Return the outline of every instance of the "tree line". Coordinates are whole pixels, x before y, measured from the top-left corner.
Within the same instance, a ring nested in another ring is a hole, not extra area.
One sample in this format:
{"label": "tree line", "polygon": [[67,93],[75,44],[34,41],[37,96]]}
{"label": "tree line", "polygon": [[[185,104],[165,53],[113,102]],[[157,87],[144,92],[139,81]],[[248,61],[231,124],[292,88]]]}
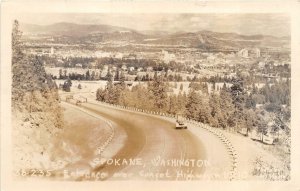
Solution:
{"label": "tree line", "polygon": [[[113,83],[113,78],[110,77],[104,89],[98,88],[96,95],[96,99],[104,102],[154,111],[163,112],[171,114],[181,114],[188,118],[220,128],[227,128],[231,127],[237,130],[241,128],[245,128],[249,129],[255,128],[261,132],[266,131],[268,120],[267,122],[266,112],[273,112],[275,115],[283,112],[288,113],[289,107],[285,110],[281,104],[288,104],[288,89],[281,82],[270,87],[263,88],[259,91],[255,88],[250,92],[246,90],[242,79],[237,78],[233,80],[230,88],[225,85],[217,92],[216,91],[208,92],[206,83],[190,83],[189,87],[190,91],[186,93],[182,91],[182,85],[178,94],[171,94],[167,91],[169,86],[166,78],[162,75],[155,74],[153,80],[146,83],[141,83],[131,88],[127,88],[124,77],[119,83]],[[265,102],[264,107],[260,108],[255,107],[257,100],[255,99],[257,95],[265,97]],[[269,108],[271,104],[275,104],[277,109]],[[287,127],[282,122],[282,129]],[[287,114],[286,121],[291,117]],[[279,99],[272,100],[275,96]]]}

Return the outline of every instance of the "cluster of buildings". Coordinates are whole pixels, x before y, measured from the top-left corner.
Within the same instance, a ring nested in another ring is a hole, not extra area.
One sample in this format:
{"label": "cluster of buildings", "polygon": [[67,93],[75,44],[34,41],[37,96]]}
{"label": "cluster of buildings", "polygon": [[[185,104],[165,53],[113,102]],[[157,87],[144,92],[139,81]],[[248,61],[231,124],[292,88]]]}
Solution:
{"label": "cluster of buildings", "polygon": [[[92,50],[75,46],[43,46],[38,48],[30,47],[27,48],[28,53],[36,55],[41,55],[54,56],[63,58],[72,57],[89,57],[102,58],[107,57],[119,59],[134,60],[138,60],[145,59],[157,61],[162,61],[167,64],[173,61],[178,63],[187,64],[200,64],[204,62],[210,63],[221,62],[226,62],[226,58],[230,58],[237,56],[241,58],[261,58],[261,52],[259,48],[244,48],[236,52],[227,53],[217,52],[219,53],[211,52],[202,52],[196,49],[192,48],[186,48],[166,49],[158,48],[154,51],[146,51],[148,50],[140,51],[110,51]],[[225,58],[221,61],[220,58]]]}
{"label": "cluster of buildings", "polygon": [[[66,45],[62,46],[52,46],[32,47],[27,49],[28,53],[38,55],[55,56],[58,60],[62,60],[62,58],[76,57],[97,58],[112,58],[122,60],[151,60],[157,63],[163,62],[167,64],[174,62],[181,64],[190,69],[203,76],[211,76],[219,74],[233,77],[236,73],[236,65],[248,65],[255,62],[258,63],[257,68],[264,68],[266,64],[270,61],[270,56],[264,52],[263,55],[259,48],[243,48],[239,50],[228,52],[202,52],[194,48],[167,48],[157,47],[149,51],[145,50],[134,51],[130,50],[126,51],[109,50],[95,50],[84,48],[79,45]],[[125,62],[120,69],[127,73],[134,72],[138,74],[141,73],[153,73],[153,67],[149,66],[146,68],[127,66]],[[74,68],[68,68],[66,72],[70,73],[85,74],[88,69],[83,69],[83,65],[81,63],[77,63]],[[278,66],[290,64],[290,60],[275,60],[271,66]],[[99,69],[93,69],[95,73],[99,73],[103,77],[108,70],[107,65],[105,67],[102,71],[95,71]],[[59,75],[59,68],[48,69],[49,72],[55,76]],[[96,68],[97,62],[90,62],[90,68]],[[115,71],[118,70],[114,65],[110,70]],[[52,64],[47,63],[48,67]],[[185,71],[179,71],[184,73]]]}
{"label": "cluster of buildings", "polygon": [[246,58],[252,57],[257,58],[261,57],[261,53],[260,49],[256,48],[246,48],[239,50],[237,53],[237,55],[241,57]]}

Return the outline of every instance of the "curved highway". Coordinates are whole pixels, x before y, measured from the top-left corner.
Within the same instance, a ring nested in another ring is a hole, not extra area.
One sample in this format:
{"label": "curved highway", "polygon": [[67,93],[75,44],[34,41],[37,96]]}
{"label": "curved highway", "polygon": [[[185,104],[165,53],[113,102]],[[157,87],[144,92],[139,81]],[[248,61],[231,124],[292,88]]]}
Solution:
{"label": "curved highway", "polygon": [[[196,138],[191,132],[184,130],[175,130],[175,121],[171,122],[157,117],[110,107],[109,106],[89,103],[85,103],[80,106],[88,111],[92,112],[114,122],[114,124],[121,128],[126,132],[127,138],[124,145],[112,158],[109,162],[115,161],[111,163],[102,165],[94,169],[95,172],[101,172],[108,173],[107,179],[122,179],[124,175],[131,179],[170,180],[188,180],[193,176],[201,174],[204,170],[206,157],[204,148],[199,139]],[[135,160],[135,159],[140,161],[134,164],[129,164],[123,161]],[[113,138],[118,140],[118,137]]]}
{"label": "curved highway", "polygon": [[[200,179],[199,177],[205,170],[207,161],[206,152],[201,141],[192,133],[187,130],[175,130],[175,120],[167,120],[160,117],[113,107],[99,103],[82,103],[79,107],[72,104],[62,104],[66,107],[72,107],[72,109],[76,109],[84,115],[89,115],[98,118],[107,123],[106,127],[111,126],[112,132],[105,143],[105,148],[102,148],[103,154],[96,153],[93,157],[86,158],[77,163],[68,166],[69,170],[77,171],[79,166],[89,169],[91,174],[104,174],[101,180],[188,180]],[[81,176],[75,180],[80,180],[92,179],[94,178]],[[95,152],[100,148],[94,148]]]}

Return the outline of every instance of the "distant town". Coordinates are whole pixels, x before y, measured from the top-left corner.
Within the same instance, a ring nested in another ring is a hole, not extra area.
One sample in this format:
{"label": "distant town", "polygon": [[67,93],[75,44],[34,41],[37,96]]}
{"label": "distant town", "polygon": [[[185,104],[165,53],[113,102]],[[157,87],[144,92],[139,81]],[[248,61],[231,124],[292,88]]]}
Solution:
{"label": "distant town", "polygon": [[120,51],[116,47],[114,51],[109,51],[94,47],[93,50],[85,49],[85,45],[59,45],[51,44],[43,45],[36,43],[25,43],[27,53],[37,56],[41,58],[46,69],[54,78],[59,78],[62,71],[66,75],[74,74],[78,76],[77,80],[84,80],[88,71],[92,75],[90,80],[98,80],[105,79],[109,69],[114,75],[117,71],[125,73],[127,81],[147,81],[153,77],[155,71],[164,75],[167,75],[170,81],[190,81],[194,78],[209,78],[213,77],[230,78],[235,77],[239,73],[244,76],[256,75],[256,79],[265,80],[269,80],[290,79],[290,52],[285,50],[283,52],[272,50],[264,51],[259,48],[243,48],[227,51],[205,51],[194,48],[168,47],[156,45],[149,48],[147,44],[138,46],[145,50],[138,51],[128,50]]}

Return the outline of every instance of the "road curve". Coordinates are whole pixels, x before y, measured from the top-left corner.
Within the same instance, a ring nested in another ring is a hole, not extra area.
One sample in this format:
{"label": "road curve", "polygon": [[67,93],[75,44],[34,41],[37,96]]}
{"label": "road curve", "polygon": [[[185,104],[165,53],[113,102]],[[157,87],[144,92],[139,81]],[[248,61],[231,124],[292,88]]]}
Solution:
{"label": "road curve", "polygon": [[[203,173],[205,169],[206,154],[201,141],[190,132],[185,130],[174,130],[175,123],[157,117],[115,108],[100,104],[84,103],[80,107],[86,110],[94,113],[114,122],[114,125],[123,128],[127,135],[127,139],[123,147],[118,151],[116,155],[112,157],[112,160],[127,161],[135,159],[138,159],[142,161],[142,165],[117,164],[113,165],[109,164],[102,165],[92,170],[96,173],[98,172],[107,173],[107,177],[104,179],[119,180],[125,179],[136,180],[183,180],[198,179],[199,175]],[[119,139],[116,135],[113,139]]]}

